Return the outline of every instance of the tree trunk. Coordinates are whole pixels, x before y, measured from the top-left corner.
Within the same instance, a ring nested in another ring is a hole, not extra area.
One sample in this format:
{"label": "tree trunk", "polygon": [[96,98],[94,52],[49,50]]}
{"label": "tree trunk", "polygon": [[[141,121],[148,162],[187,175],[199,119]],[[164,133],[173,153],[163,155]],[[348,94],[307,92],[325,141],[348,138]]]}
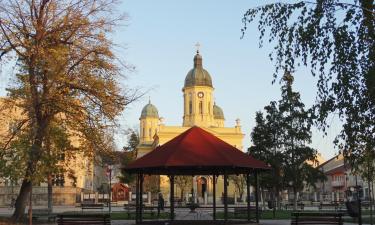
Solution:
{"label": "tree trunk", "polygon": [[15,210],[11,218],[12,223],[13,222],[16,222],[21,220],[24,218],[26,205],[28,201],[29,194],[31,190],[32,184],[30,180],[24,179],[21,186],[19,195],[18,196],[16,200],[15,206]]}
{"label": "tree trunk", "polygon": [[32,186],[32,178],[34,174],[37,169],[37,163],[39,162],[41,153],[41,148],[47,125],[48,125],[48,120],[46,119],[38,122],[39,125],[37,129],[36,135],[34,139],[34,143],[31,147],[29,153],[30,157],[28,161],[26,171],[17,199],[16,198],[15,210],[11,218],[12,222],[18,222],[23,218],[29,193],[30,193]]}
{"label": "tree trunk", "polygon": [[52,183],[52,175],[50,174],[48,174],[48,188],[47,186],[48,192],[48,211],[50,215],[53,211],[53,202],[52,195],[53,197]]}
{"label": "tree trunk", "polygon": [[369,194],[370,210],[370,224],[373,225],[374,225],[373,222],[373,213],[372,198],[371,194],[373,191],[371,188],[371,183],[369,178],[368,181],[368,189],[369,193],[367,194]]}
{"label": "tree trunk", "polygon": [[264,192],[264,188],[262,188],[261,191],[261,195],[262,209],[265,210],[265,199]]}

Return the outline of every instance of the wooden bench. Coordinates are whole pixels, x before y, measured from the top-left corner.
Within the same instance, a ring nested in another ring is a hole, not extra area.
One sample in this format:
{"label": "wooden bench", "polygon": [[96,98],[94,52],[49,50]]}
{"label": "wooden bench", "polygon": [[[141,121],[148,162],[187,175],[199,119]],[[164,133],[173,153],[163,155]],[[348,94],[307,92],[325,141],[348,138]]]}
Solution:
{"label": "wooden bench", "polygon": [[95,204],[97,203],[83,203],[82,202],[81,207],[82,212],[85,209],[99,209],[103,211],[104,206],[105,205],[101,203]]}
{"label": "wooden bench", "polygon": [[108,214],[89,214],[85,215],[81,214],[74,214],[70,215],[66,214],[61,214],[63,215],[58,215],[57,224],[60,225],[109,225],[111,224],[110,215]]}
{"label": "wooden bench", "polygon": [[[287,208],[293,209],[294,207],[294,203],[288,203],[284,205],[286,211],[287,210],[289,209]],[[297,205],[297,209],[300,208],[298,209],[304,210],[304,205],[305,207],[304,203],[298,202]]]}
{"label": "wooden bench", "polygon": [[48,220],[48,222],[52,220],[53,221],[57,220],[56,219],[56,214],[54,214],[50,213],[48,208],[45,208],[41,209],[33,209],[32,212],[32,219],[35,220],[46,219]]}
{"label": "wooden bench", "polygon": [[313,225],[311,224],[318,225],[343,225],[343,221],[342,216],[343,218],[343,213],[334,212],[328,213],[330,212],[323,213],[325,212],[293,212],[292,215],[291,225],[301,225],[308,224]]}
{"label": "wooden bench", "polygon": [[[144,214],[151,214],[149,215],[153,216],[155,215],[157,211],[157,207],[151,206],[147,206],[143,205],[142,208],[143,215]],[[131,214],[136,212],[136,205],[134,204],[124,204],[124,208],[126,211],[128,218],[130,218]]]}
{"label": "wooden bench", "polygon": [[338,203],[320,203],[319,208],[318,206],[319,210],[320,211],[324,209],[324,208],[329,209],[334,209],[336,211],[340,209],[341,209],[341,205]]}

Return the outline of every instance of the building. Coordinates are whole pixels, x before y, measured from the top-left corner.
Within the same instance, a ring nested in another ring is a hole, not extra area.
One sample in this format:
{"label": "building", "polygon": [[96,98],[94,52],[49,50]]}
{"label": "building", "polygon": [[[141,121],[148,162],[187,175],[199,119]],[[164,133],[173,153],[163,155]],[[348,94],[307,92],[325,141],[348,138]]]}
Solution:
{"label": "building", "polygon": [[[92,193],[98,190],[98,188],[109,181],[105,176],[105,170],[100,165],[100,163],[94,163],[101,159],[94,160],[90,157],[86,157],[83,153],[77,153],[70,157],[62,155],[58,163],[63,168],[63,172],[52,174],[53,194],[53,201],[55,205],[75,205],[77,201],[81,201],[81,193]],[[21,109],[15,106],[10,108],[0,110],[0,147],[8,140],[10,134],[19,120],[25,117]],[[8,177],[0,177],[0,206],[8,205],[12,198],[15,198],[18,194],[22,179],[11,179]],[[33,200],[35,205],[42,205],[47,206],[47,182],[42,182],[33,185]],[[79,148],[79,138],[73,136],[70,141],[72,146],[75,148]],[[0,108],[5,104],[9,104],[6,98],[0,98]],[[1,147],[0,151],[4,151]]]}
{"label": "building", "polygon": [[317,188],[318,194],[317,196],[319,201],[324,201],[328,202],[333,201],[344,201],[351,198],[350,190],[354,190],[354,187],[358,186],[361,188],[360,195],[362,199],[367,200],[369,197],[369,188],[367,182],[366,183],[360,175],[355,175],[352,171],[349,165],[345,164],[344,155],[340,154],[333,157],[322,164],[318,168],[326,175],[327,179],[326,181],[317,183]]}
{"label": "building", "polygon": [[[160,116],[156,106],[149,102],[142,110],[140,118],[140,143],[137,148],[138,158],[153,150],[157,146],[162,145],[193,126],[198,126],[211,133],[240,150],[243,150],[243,141],[244,135],[241,130],[240,120],[236,119],[234,127],[226,127],[224,113],[222,109],[218,106],[214,100],[214,88],[211,76],[208,71],[204,69],[202,56],[200,55],[198,49],[193,61],[193,68],[186,74],[184,85],[182,89],[183,95],[183,120],[181,126],[172,126],[164,124],[163,118]],[[192,178],[192,184],[195,196],[199,202],[210,202],[212,194],[212,184],[210,176],[197,176]],[[168,195],[169,189],[169,183],[166,177],[160,177],[160,189],[166,195]],[[223,190],[219,189],[216,196],[220,196]],[[229,190],[234,192],[234,187],[229,185]],[[221,177],[218,182],[223,182]],[[222,185],[217,185],[217,187],[222,187]]]}

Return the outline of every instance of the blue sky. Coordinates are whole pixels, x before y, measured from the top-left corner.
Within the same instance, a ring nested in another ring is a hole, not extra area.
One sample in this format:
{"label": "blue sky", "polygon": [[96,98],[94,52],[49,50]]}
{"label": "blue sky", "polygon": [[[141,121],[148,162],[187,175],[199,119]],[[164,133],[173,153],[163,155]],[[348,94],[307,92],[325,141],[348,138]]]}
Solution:
{"label": "blue sky", "polygon": [[[153,104],[158,108],[160,116],[164,117],[167,125],[182,125],[183,107],[182,88],[186,74],[192,68],[196,41],[201,44],[200,52],[203,57],[203,66],[211,74],[216,102],[223,110],[226,118],[226,126],[234,126],[236,118],[241,118],[242,129],[245,134],[244,144],[245,148],[250,146],[250,133],[255,124],[254,118],[256,111],[261,109],[271,101],[280,99],[280,84],[271,84],[274,67],[268,56],[271,50],[271,45],[259,48],[259,33],[255,25],[250,26],[244,38],[240,40],[242,24],[241,18],[248,8],[263,4],[268,1],[255,0],[251,1],[241,0],[233,1],[225,0],[207,0],[203,1],[195,0],[184,1],[162,0],[155,1],[137,0],[124,0],[117,10],[129,14],[124,26],[117,28],[113,37],[114,42],[126,48],[116,51],[122,59],[136,68],[134,72],[126,71],[127,79],[124,83],[130,87],[149,91],[143,98],[130,105],[119,119],[122,129],[138,127],[139,118],[141,110],[150,97]],[[295,74],[295,90],[299,91],[305,104],[309,107],[315,100],[315,79],[310,74],[308,68],[300,68]],[[322,133],[314,131],[312,147],[317,148],[327,159],[337,152],[331,142],[340,129],[339,123],[334,119],[332,125],[328,130],[328,136],[323,138]],[[4,95],[7,74],[11,69],[3,68],[0,77],[0,95]],[[120,131],[117,138],[117,146],[125,145],[126,140]]]}

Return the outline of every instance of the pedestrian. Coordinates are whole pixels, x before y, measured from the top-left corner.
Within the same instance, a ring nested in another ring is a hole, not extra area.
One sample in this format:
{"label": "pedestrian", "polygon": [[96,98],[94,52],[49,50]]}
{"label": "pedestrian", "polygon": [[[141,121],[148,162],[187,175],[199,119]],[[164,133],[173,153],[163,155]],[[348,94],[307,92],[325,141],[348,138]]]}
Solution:
{"label": "pedestrian", "polygon": [[163,196],[161,192],[159,192],[158,197],[158,207],[161,209],[159,210],[164,210],[164,200]]}

